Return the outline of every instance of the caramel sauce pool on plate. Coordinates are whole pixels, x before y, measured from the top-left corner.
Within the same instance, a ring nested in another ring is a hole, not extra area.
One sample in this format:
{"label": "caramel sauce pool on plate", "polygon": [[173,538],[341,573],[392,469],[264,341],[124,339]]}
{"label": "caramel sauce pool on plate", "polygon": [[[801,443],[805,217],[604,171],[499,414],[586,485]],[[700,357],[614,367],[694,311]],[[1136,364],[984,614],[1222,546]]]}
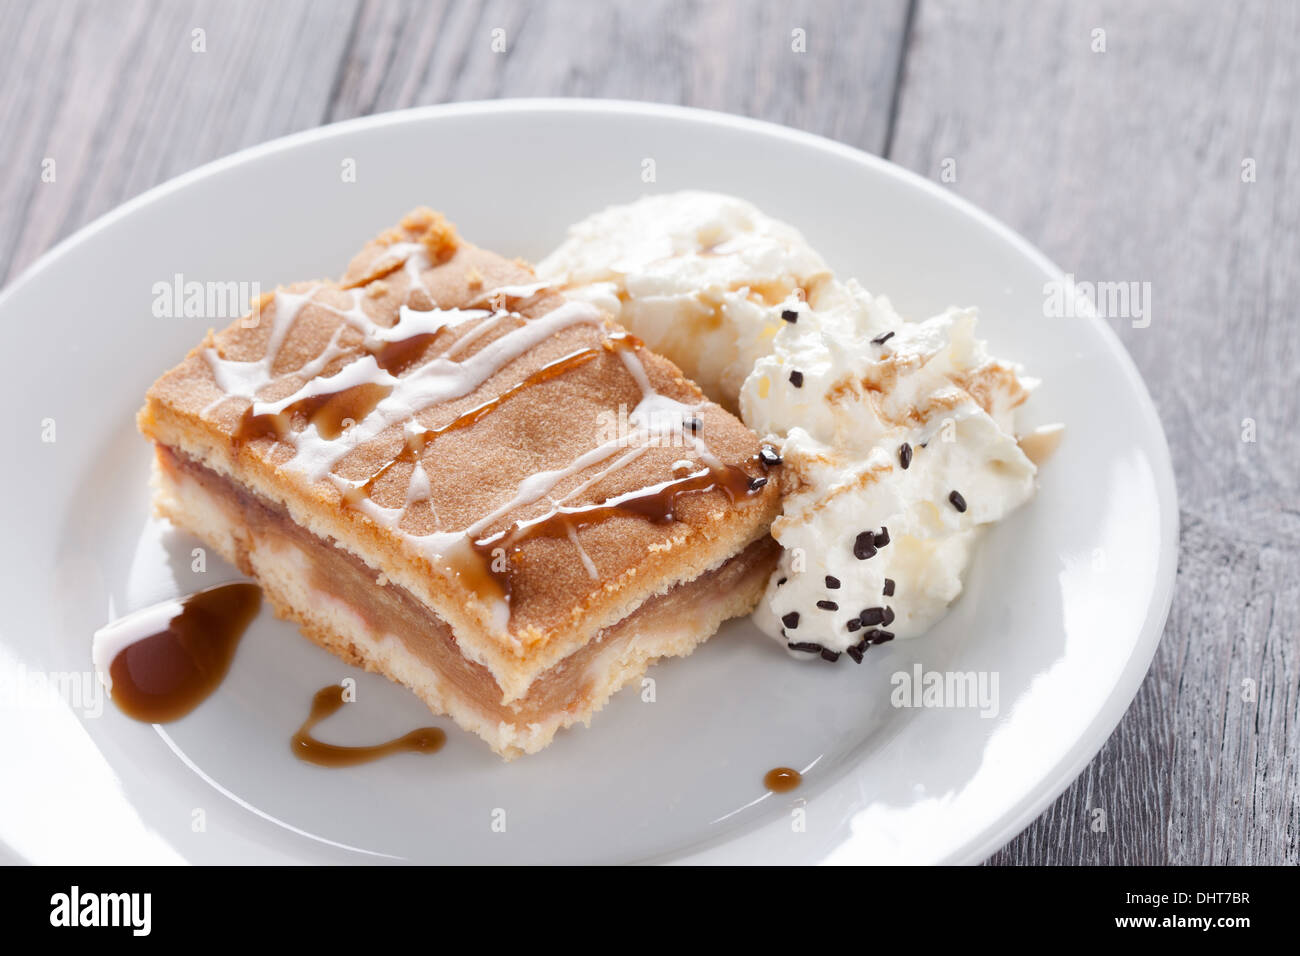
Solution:
{"label": "caramel sauce pool on plate", "polygon": [[793,791],[802,783],[802,776],[798,771],[784,767],[779,767],[771,770],[764,776],[764,785],[770,791],[776,793],[783,793]]}
{"label": "caramel sauce pool on plate", "polygon": [[114,656],[109,669],[112,699],[123,712],[138,720],[154,723],[171,722],[189,713],[219,686],[229,668],[241,636],[260,608],[261,588],[249,582],[216,586],[193,594],[182,601],[181,610],[160,630],[133,641]]}
{"label": "caramel sauce pool on plate", "polygon": [[344,767],[372,761],[391,754],[407,752],[434,753],[441,749],[446,739],[445,731],[431,727],[420,728],[400,737],[380,744],[365,746],[343,746],[326,743],[315,738],[311,732],[317,724],[336,712],[346,703],[343,686],[335,684],[324,687],[315,694],[309,715],[292,739],[291,745],[295,755],[306,762],[325,767]]}

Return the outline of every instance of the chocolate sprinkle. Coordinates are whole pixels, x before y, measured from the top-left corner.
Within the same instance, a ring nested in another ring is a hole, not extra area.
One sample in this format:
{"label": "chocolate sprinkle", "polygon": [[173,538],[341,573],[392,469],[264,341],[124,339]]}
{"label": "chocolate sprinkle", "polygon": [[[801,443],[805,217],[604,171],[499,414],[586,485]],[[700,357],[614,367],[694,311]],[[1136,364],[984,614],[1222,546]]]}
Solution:
{"label": "chocolate sprinkle", "polygon": [[854,618],[847,621],[847,630],[850,632],[854,632],[858,630],[863,626],[861,620]]}
{"label": "chocolate sprinkle", "polygon": [[877,548],[882,548],[890,543],[890,539],[887,527],[882,526],[881,531],[874,536],[874,546]]}
{"label": "chocolate sprinkle", "polygon": [[777,582],[777,586],[782,586],[787,582],[788,578],[782,576]]}
{"label": "chocolate sprinkle", "polygon": [[782,459],[772,446],[768,445],[763,445],[760,450],[759,455],[760,460],[765,467],[774,467],[782,464]]}
{"label": "chocolate sprinkle", "polygon": [[841,653],[824,648],[821,651],[821,658],[830,662],[836,662],[840,656]]}
{"label": "chocolate sprinkle", "polygon": [[898,452],[900,465],[903,470],[907,470],[911,464],[913,451],[909,443],[903,443],[899,448]]}
{"label": "chocolate sprinkle", "polygon": [[895,635],[893,633],[885,630],[877,630],[872,640],[872,644],[879,644],[894,640]]}
{"label": "chocolate sprinkle", "polygon": [[839,579],[831,575],[825,575],[825,584],[828,589],[838,589],[841,587],[841,583]]}
{"label": "chocolate sprinkle", "polygon": [[949,494],[949,501],[959,513],[964,513],[967,509],[967,504],[963,496],[958,491],[954,490]]}
{"label": "chocolate sprinkle", "polygon": [[[889,578],[885,578],[883,592],[884,596],[893,596],[895,592],[895,581]],[[784,579],[782,579],[782,582],[777,583],[783,583]]]}
{"label": "chocolate sprinkle", "polygon": [[871,343],[877,345],[882,345],[889,339],[895,335],[895,332],[891,330],[876,337],[871,340]]}
{"label": "chocolate sprinkle", "polygon": [[768,482],[768,477],[759,476],[750,478],[748,486],[750,491],[755,491],[765,486]]}
{"label": "chocolate sprinkle", "polygon": [[788,322],[793,323],[797,322],[798,316],[797,311],[788,309],[782,311],[781,316],[782,319]]}
{"label": "chocolate sprinkle", "polygon": [[857,535],[853,548],[854,556],[860,560],[865,560],[873,557],[876,553],[876,548],[874,542],[874,533],[870,531],[863,531]]}
{"label": "chocolate sprinkle", "polygon": [[784,615],[781,619],[784,626],[791,629],[797,628],[800,616],[798,611],[791,611]]}
{"label": "chocolate sprinkle", "polygon": [[814,642],[789,642],[787,646],[790,650],[813,653],[818,653],[822,651],[822,646]]}
{"label": "chocolate sprinkle", "polygon": [[888,626],[894,622],[895,615],[891,607],[887,606],[883,608],[883,616],[881,622],[883,625]]}
{"label": "chocolate sprinkle", "polygon": [[794,387],[798,388],[802,387],[803,381],[803,373],[798,370],[792,370],[789,375],[789,380]]}
{"label": "chocolate sprinkle", "polygon": [[860,614],[859,618],[862,625],[868,627],[882,623],[884,618],[884,609],[880,607],[871,607],[863,610]]}
{"label": "chocolate sprinkle", "polygon": [[838,605],[836,602],[828,600],[820,600],[816,602],[816,606],[821,609],[829,611],[834,611],[838,610]]}
{"label": "chocolate sprinkle", "polygon": [[860,647],[855,645],[847,649],[846,653],[858,664],[862,663],[863,655],[863,649]]}

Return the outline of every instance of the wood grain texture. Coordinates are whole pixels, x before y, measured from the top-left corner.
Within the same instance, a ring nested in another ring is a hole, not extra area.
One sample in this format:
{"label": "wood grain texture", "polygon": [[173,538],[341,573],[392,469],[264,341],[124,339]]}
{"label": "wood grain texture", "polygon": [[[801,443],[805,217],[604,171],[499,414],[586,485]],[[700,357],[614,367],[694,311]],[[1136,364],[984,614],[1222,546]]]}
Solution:
{"label": "wood grain texture", "polygon": [[[1294,304],[1300,294],[1300,73],[1293,53],[1300,43],[1300,6],[1282,3],[1132,5],[1124,2],[998,4],[996,10],[955,0],[921,0],[905,65],[891,159],[938,179],[944,158],[956,161],[956,190],[1025,234],[1079,280],[1151,283],[1150,326],[1136,329],[1128,317],[1111,320],[1150,387],[1169,439],[1179,488],[1182,540],[1176,600],[1154,665],[1133,707],[1098,758],[1052,809],[993,859],[1001,863],[1274,863],[1297,860],[1300,672],[1298,580],[1300,576],[1300,437],[1292,424],[1300,413],[1294,368],[1300,347]],[[1258,441],[1242,441],[1244,419],[1255,420]],[[1104,833],[1090,827],[1096,807],[1107,813]],[[1094,52],[1094,30],[1105,30],[1105,52]],[[1254,160],[1256,182],[1242,181],[1247,159]]]}
{"label": "wood grain texture", "polygon": [[[1291,315],[1300,290],[1300,62],[1300,6],[1284,2],[1127,4],[1123,2],[895,0],[805,2],[634,0],[595,2],[308,0],[164,3],[141,0],[0,0],[0,276],[9,280],[49,246],[117,204],[185,170],[245,146],[321,123],[419,104],[510,96],[594,96],[652,100],[728,110],[831,136],[939,179],[944,159],[955,161],[955,189],[1016,228],[1082,280],[1151,282],[1151,326],[1113,323],[1145,376],[1166,427],[1179,483],[1183,539],[1174,608],[1151,674],[1115,735],[1075,784],[991,863],[1274,863],[1300,860],[1298,713],[1300,709],[1300,436],[1300,392],[1291,369],[1300,353],[1300,326]],[[806,31],[807,53],[790,49],[794,29]],[[1242,442],[1243,419],[1255,421],[1258,441]],[[205,30],[206,53],[192,50],[194,29]],[[41,181],[46,158],[55,160],[55,182]],[[496,29],[504,30],[506,53],[491,50]],[[1105,30],[1105,52],[1093,52],[1094,30]],[[1246,159],[1254,160],[1255,182],[1241,181]],[[1096,809],[1106,811],[1106,829],[1093,830]]]}
{"label": "wood grain texture", "polygon": [[[907,10],[907,0],[772,3],[645,0],[594,3],[587,0],[558,0],[534,4],[496,0],[480,3],[367,0],[362,7],[330,119],[340,119],[419,104],[516,96],[567,96],[638,99],[720,109],[780,122],[879,152],[885,141]],[[807,52],[792,51],[792,33],[803,29]],[[504,30],[505,54],[492,52],[495,30]]]}
{"label": "wood grain texture", "polygon": [[[0,182],[0,276],[10,280],[48,247],[132,196],[203,163],[254,143],[319,124],[327,114],[333,83],[355,9],[351,3],[314,3],[307,0],[167,3],[4,0],[0,5],[0,161],[6,174]],[[54,182],[42,182],[42,163],[54,159]],[[195,52],[193,30],[204,30],[205,52]]]}

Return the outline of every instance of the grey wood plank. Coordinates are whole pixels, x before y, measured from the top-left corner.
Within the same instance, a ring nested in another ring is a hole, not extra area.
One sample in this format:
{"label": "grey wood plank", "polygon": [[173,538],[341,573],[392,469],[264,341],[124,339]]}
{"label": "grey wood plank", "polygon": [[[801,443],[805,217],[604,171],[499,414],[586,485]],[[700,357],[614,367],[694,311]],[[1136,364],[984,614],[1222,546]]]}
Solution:
{"label": "grey wood plank", "polygon": [[[1300,99],[1300,6],[1284,3],[1131,5],[1118,0],[1077,3],[1018,0],[991,8],[950,0],[920,0],[900,89],[891,158],[938,180],[944,159],[956,160],[954,189],[1017,228],[1081,280],[1150,282],[1151,322],[1145,329],[1124,318],[1112,322],[1151,388],[1169,439],[1179,486],[1182,540],[1176,599],[1160,650],[1137,700],[1097,759],[1054,807],[992,860],[996,863],[1274,863],[1300,860],[1300,746],[1298,740],[1300,597],[1300,438],[1293,424],[1300,412],[1294,369],[1300,345],[1294,305],[1300,292],[1300,128],[1294,106]],[[1089,827],[1095,807],[1108,813],[1104,833]],[[1257,422],[1258,441],[1242,441],[1243,419]],[[1244,161],[1254,160],[1256,182],[1243,182]],[[1094,30],[1105,30],[1105,52],[1094,52]]]}
{"label": "grey wood plank", "polygon": [[[676,0],[620,0],[598,3],[576,0],[531,4],[500,0],[478,3],[365,1],[330,118],[338,119],[420,104],[511,96],[593,96],[669,102],[741,113],[824,134],[877,153],[884,147],[908,0],[841,0],[779,4],[737,1],[705,3]],[[505,30],[506,53],[493,53],[491,43],[494,29]],[[806,53],[792,51],[794,30],[804,30]]]}
{"label": "grey wood plank", "polygon": [[[354,2],[315,3],[299,0],[271,4],[248,0],[176,3],[55,1],[38,2],[0,2],[0,92],[0,161],[7,172],[0,185],[0,276],[12,278],[51,244],[135,194],[202,163],[274,136],[318,125],[327,111],[335,74],[356,8]],[[42,181],[43,161],[54,159],[55,182]],[[195,29],[204,30],[205,53],[193,50]]]}

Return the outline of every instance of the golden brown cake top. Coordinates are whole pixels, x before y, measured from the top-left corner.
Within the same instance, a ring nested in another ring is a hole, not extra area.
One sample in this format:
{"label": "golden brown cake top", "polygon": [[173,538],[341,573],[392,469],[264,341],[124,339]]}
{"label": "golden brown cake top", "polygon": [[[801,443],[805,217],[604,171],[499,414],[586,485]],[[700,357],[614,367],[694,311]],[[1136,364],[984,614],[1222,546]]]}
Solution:
{"label": "golden brown cake top", "polygon": [[422,560],[434,579],[419,594],[454,625],[471,620],[525,657],[536,647],[588,638],[651,595],[716,564],[765,531],[777,507],[775,486],[757,456],[760,441],[738,419],[711,402],[667,360],[651,352],[592,306],[567,300],[537,281],[530,268],[463,242],[441,215],[420,209],[362,249],[340,281],[297,284],[264,297],[259,310],[209,338],[151,388],[140,424],[148,435],[220,465],[255,489],[291,504],[305,504],[338,541],[380,569]]}

